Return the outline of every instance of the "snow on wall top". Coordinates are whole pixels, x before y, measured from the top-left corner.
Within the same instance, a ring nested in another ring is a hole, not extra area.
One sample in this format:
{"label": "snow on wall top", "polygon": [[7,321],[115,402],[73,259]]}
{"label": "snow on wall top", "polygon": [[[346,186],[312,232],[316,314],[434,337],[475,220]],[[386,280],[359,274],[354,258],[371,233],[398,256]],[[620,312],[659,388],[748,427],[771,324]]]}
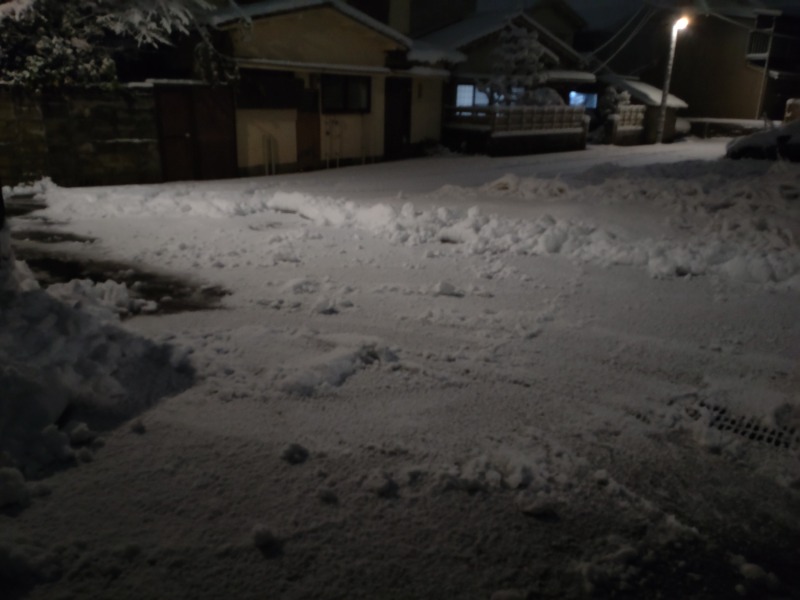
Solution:
{"label": "snow on wall top", "polygon": [[409,48],[413,45],[411,39],[390,27],[339,0],[266,0],[241,7],[233,7],[218,11],[208,19],[213,26],[222,26],[230,24],[235,21],[264,17],[287,12],[292,12],[325,6],[329,6],[334,9],[385,36]]}

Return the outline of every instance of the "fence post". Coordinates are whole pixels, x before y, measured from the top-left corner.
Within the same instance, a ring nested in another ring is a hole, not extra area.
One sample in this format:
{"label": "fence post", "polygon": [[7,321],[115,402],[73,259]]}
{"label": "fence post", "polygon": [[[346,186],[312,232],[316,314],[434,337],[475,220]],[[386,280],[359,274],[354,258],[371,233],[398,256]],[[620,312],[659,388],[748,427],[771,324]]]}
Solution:
{"label": "fence post", "polygon": [[2,188],[2,180],[0,180],[0,230],[2,230],[5,224],[5,207]]}

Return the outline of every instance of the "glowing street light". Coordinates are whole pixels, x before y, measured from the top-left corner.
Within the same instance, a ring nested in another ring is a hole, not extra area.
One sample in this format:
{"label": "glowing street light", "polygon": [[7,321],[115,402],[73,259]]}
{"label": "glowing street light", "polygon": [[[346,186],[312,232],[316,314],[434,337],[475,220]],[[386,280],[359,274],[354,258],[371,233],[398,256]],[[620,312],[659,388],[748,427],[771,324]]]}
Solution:
{"label": "glowing street light", "polygon": [[674,59],[675,50],[679,31],[686,29],[689,24],[689,19],[685,16],[680,18],[673,24],[671,37],[671,41],[668,61],[666,70],[658,119],[656,135],[656,144],[662,144],[666,117],[666,111]]}

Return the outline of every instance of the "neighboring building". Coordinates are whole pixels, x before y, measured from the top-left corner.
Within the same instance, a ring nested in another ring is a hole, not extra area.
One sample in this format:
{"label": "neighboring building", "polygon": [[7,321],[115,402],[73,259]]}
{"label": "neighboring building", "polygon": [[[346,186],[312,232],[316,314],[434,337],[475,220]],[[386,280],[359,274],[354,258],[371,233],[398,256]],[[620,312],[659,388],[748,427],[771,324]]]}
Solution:
{"label": "neighboring building", "polygon": [[440,140],[442,91],[449,72],[443,68],[446,57],[430,48],[413,55],[413,40],[357,9],[338,0],[263,1],[217,13],[212,22],[228,34],[231,52],[241,72],[236,99],[236,133],[240,174],[261,174],[365,162],[413,155],[425,144]]}
{"label": "neighboring building", "polygon": [[[591,103],[596,79],[593,74],[584,70],[585,61],[570,45],[525,12],[483,12],[421,38],[419,42],[463,54],[466,58],[452,67],[452,76],[444,91],[444,141],[450,146],[471,151],[486,151],[491,154],[524,153],[576,149],[583,149],[586,143],[585,102]],[[534,83],[519,88],[519,95],[529,98],[524,104],[537,103],[551,106],[518,106],[506,96],[502,106],[496,106],[498,93],[492,89],[498,77],[498,57],[502,59],[504,36],[510,29],[521,33],[540,48],[539,69]],[[547,2],[543,6],[544,13],[550,20],[561,24],[560,30],[567,31],[572,21],[563,21],[553,8],[561,4]],[[549,94],[539,94],[544,88]]]}
{"label": "neighboring building", "polygon": [[[760,8],[760,3],[752,0],[686,0],[683,12],[691,18],[689,27],[678,35],[670,91],[688,104],[682,116],[710,119],[759,119],[765,114],[772,119],[781,119],[787,99],[800,96],[800,4],[797,9],[771,10]],[[631,24],[624,28],[622,23],[616,28],[624,30],[594,58],[598,64],[608,63],[609,69],[616,73],[635,77],[643,82],[660,88],[663,83],[670,43],[670,30],[681,9],[667,10],[644,6]],[[586,53],[602,45],[603,37],[594,32],[582,36],[575,44]],[[608,31],[606,38],[617,32]]]}
{"label": "neighboring building", "polygon": [[800,18],[788,16],[779,11],[722,7],[707,15],[698,14],[692,18],[691,26],[681,37],[677,46],[672,89],[690,104],[689,116],[748,119],[768,118],[779,120],[784,113],[787,100],[800,96]]}
{"label": "neighboring building", "polygon": [[[608,82],[631,93],[633,100],[650,108],[631,110],[615,121],[615,138],[630,143],[644,143],[657,91],[629,79],[598,80],[593,72],[606,72],[598,62],[575,51],[571,42],[585,22],[562,0],[527,1],[525,11],[479,11],[477,0],[238,0],[238,5],[218,9],[211,18],[223,54],[234,61],[240,77],[230,84],[207,85],[196,74],[195,39],[184,39],[174,47],[130,53],[117,64],[122,84],[117,91],[82,89],[36,98],[0,89],[0,123],[8,133],[0,143],[0,174],[8,183],[48,175],[64,186],[202,179],[281,173],[415,156],[427,145],[444,142],[455,148],[494,154],[525,153],[580,149],[586,146],[589,118],[599,94]],[[489,90],[497,82],[497,55],[510,29],[537,48],[536,77],[504,94]],[[666,139],[682,101],[670,97]]]}

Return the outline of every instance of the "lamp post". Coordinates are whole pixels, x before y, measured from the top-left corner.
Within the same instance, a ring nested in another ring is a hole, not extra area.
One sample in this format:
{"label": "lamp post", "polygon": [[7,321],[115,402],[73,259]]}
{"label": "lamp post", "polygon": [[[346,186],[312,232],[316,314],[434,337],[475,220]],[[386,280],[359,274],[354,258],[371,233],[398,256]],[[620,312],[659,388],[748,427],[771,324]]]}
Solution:
{"label": "lamp post", "polygon": [[669,54],[662,91],[662,95],[659,113],[656,134],[656,144],[662,143],[663,139],[665,125],[667,104],[674,59],[675,50],[679,31],[685,29],[689,23],[688,17],[682,17],[673,24],[671,35],[671,40]]}

